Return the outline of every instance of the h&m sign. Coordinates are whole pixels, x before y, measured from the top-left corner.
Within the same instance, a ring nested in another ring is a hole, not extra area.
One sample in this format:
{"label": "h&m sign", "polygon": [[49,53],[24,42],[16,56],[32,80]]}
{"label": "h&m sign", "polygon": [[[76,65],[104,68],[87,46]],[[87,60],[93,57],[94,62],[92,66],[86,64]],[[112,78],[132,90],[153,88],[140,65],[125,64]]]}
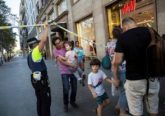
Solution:
{"label": "h&m sign", "polygon": [[135,10],[136,6],[136,0],[130,0],[130,1],[125,3],[122,8],[121,11],[122,9],[122,14],[125,15],[127,13],[129,13]]}

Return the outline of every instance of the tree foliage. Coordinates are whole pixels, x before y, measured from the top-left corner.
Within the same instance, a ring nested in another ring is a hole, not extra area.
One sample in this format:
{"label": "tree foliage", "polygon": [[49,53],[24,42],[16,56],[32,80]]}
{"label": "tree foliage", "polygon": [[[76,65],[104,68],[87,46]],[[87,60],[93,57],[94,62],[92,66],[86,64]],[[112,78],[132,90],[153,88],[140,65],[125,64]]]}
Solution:
{"label": "tree foliage", "polygon": [[[0,47],[6,50],[7,52],[11,52],[14,47],[15,47],[16,35],[17,34],[13,33],[12,29],[7,29],[9,30],[0,30]],[[9,7],[5,4],[4,0],[0,0],[0,26],[5,26],[10,25],[12,24],[8,23],[8,19],[7,18],[10,14],[10,8],[7,8]]]}

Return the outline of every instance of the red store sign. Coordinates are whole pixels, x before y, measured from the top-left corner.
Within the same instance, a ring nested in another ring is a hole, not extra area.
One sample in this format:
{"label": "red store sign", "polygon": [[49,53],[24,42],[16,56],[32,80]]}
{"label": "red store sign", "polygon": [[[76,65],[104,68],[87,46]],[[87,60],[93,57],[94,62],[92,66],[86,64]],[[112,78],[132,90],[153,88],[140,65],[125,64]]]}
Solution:
{"label": "red store sign", "polygon": [[122,8],[122,14],[125,15],[127,13],[129,13],[135,10],[136,4],[136,0],[130,0],[130,1],[124,4]]}

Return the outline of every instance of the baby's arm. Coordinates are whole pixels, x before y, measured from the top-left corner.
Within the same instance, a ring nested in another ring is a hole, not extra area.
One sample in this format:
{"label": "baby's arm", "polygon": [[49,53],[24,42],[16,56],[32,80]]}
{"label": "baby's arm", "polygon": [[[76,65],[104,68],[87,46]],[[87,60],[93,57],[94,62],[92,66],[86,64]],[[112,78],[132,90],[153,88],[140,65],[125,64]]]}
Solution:
{"label": "baby's arm", "polygon": [[60,57],[63,61],[67,61],[67,58],[63,56],[59,55],[61,56],[57,56]]}
{"label": "baby's arm", "polygon": [[93,87],[91,86],[93,85],[88,85],[88,87],[91,92],[93,96],[93,98],[96,98],[97,96],[96,92],[95,92]]}

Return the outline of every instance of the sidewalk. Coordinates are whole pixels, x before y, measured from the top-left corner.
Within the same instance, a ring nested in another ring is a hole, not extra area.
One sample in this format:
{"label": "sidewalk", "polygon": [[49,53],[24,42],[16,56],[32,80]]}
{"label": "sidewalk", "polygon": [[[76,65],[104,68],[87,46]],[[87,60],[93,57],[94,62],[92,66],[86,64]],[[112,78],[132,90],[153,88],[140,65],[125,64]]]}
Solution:
{"label": "sidewalk", "polygon": [[[77,101],[78,104],[80,108],[78,109],[73,109],[73,108],[69,106],[69,111],[68,113],[64,113],[63,110],[63,99],[62,88],[62,84],[61,77],[59,73],[58,68],[54,61],[48,60],[46,60],[46,62],[48,70],[48,74],[50,79],[50,83],[52,95],[52,103],[51,107],[52,115],[65,116],[65,115],[70,116],[96,116],[96,113],[92,110],[97,106],[94,99],[93,99],[91,94],[87,87],[87,83],[86,81],[86,85],[84,88],[79,82],[78,84]],[[111,91],[111,86],[109,83],[105,82],[105,88],[110,98],[111,103],[104,111],[104,116],[109,116],[109,115],[113,116],[117,116],[117,114],[115,110],[115,106],[117,102],[117,97],[112,97],[110,93]],[[90,68],[88,60],[85,64],[85,72],[88,76],[89,71],[90,73]],[[110,71],[104,71],[108,73]],[[87,82],[87,79],[86,80]]]}
{"label": "sidewalk", "polygon": [[[46,60],[48,68],[48,73],[50,77],[51,86],[52,94],[52,110],[53,114],[55,114],[61,116],[65,116],[65,114],[63,111],[62,87],[61,78],[59,73],[58,68],[54,61],[48,60]],[[84,115],[88,116],[92,116],[96,115],[94,111],[93,113],[93,110],[96,106],[95,101],[92,97],[92,96],[87,87],[88,86],[82,87],[78,82],[77,104],[78,103],[81,109],[75,110],[70,107],[70,110],[68,114],[66,115],[73,116],[84,116]],[[117,102],[118,97],[113,97],[111,94],[111,86],[109,83],[105,82],[104,85],[111,102],[111,104],[106,108],[104,112],[104,116],[109,116],[111,113],[111,116],[117,116],[117,112],[115,110],[115,106]],[[161,79],[160,99],[160,115],[158,116],[164,116],[165,112],[165,106],[164,101],[165,95],[164,91],[165,87],[165,79]],[[88,75],[91,70],[90,67],[89,62],[91,61],[87,60],[85,64],[85,73]],[[106,76],[111,77],[111,73],[110,70],[101,69],[108,75]],[[87,81],[87,79],[85,80]],[[87,82],[86,83],[87,86]],[[59,114],[60,112],[60,115]]]}

